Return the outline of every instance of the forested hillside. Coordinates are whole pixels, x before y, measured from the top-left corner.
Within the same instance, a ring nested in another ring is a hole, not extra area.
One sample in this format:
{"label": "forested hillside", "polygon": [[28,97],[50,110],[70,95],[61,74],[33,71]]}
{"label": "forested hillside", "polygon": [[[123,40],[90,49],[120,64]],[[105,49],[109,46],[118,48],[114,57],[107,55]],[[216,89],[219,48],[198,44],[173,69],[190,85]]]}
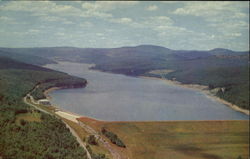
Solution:
{"label": "forested hillside", "polygon": [[1,57],[5,57],[21,62],[28,63],[26,64],[42,65],[48,64],[55,63],[55,62],[46,58],[30,55],[22,54],[21,54],[5,51],[1,51],[0,49],[0,55]]}
{"label": "forested hillside", "polygon": [[[16,61],[9,58],[0,56],[0,137],[0,158],[7,159],[52,159],[56,158],[65,159],[81,159],[86,158],[86,153],[79,145],[75,138],[71,134],[69,130],[62,121],[52,116],[45,114],[42,112],[35,110],[23,102],[23,97],[38,84],[46,82],[48,84],[53,78],[53,81],[58,81],[66,87],[70,87],[76,84],[83,86],[86,84],[86,80],[70,76],[67,74]],[[53,82],[50,86],[58,84],[57,82]]]}

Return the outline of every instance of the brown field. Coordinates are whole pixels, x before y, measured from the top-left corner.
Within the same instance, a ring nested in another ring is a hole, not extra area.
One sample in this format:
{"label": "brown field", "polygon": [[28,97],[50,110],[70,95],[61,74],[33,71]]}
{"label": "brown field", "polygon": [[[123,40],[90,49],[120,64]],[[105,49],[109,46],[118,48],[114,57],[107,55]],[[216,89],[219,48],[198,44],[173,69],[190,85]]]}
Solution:
{"label": "brown field", "polygon": [[119,138],[124,142],[127,147],[125,151],[123,150],[130,159],[236,159],[240,156],[244,159],[248,159],[249,155],[249,121],[177,121],[155,122],[101,122],[85,118],[81,118],[80,120],[90,125],[98,131],[100,131],[101,127],[105,127],[109,130],[118,135]]}

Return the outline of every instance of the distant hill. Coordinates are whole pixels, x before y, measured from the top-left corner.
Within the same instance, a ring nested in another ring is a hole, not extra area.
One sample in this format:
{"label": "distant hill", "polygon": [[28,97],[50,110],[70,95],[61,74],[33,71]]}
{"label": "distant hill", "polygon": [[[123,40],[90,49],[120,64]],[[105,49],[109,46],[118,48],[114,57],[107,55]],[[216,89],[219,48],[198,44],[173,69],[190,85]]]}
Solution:
{"label": "distant hill", "polygon": [[52,71],[52,70],[42,67],[41,67],[34,65],[29,64],[17,61],[7,57],[4,57],[0,56],[0,69],[20,69],[31,70],[46,71]]}
{"label": "distant hill", "polygon": [[239,55],[243,55],[247,53],[250,53],[246,51],[245,52],[243,51],[239,52],[238,50],[237,52],[227,49],[220,48],[216,48],[209,51],[209,52],[214,55],[235,55],[235,54]]}
{"label": "distant hill", "polygon": [[119,61],[130,61],[136,58],[135,62],[142,61],[151,61],[149,62],[158,61],[156,62],[176,59],[185,60],[189,60],[199,58],[206,58],[212,56],[244,56],[249,55],[249,51],[241,52],[234,51],[226,49],[218,48],[211,50],[207,51],[191,50],[172,50],[164,47],[152,45],[141,45],[132,47],[108,48],[86,48],[64,47],[55,47],[33,48],[0,48],[0,54],[4,52],[11,54],[7,57],[18,57],[18,54],[27,55],[31,56],[28,58],[34,58],[38,56],[44,58],[36,61],[38,63],[48,63],[54,61],[48,61],[48,59],[53,60],[57,59],[74,61],[79,62],[87,62],[104,63],[104,61],[110,61],[112,58],[112,62]]}
{"label": "distant hill", "polygon": [[14,60],[21,62],[28,63],[28,64],[43,65],[51,63],[55,63],[55,62],[46,58],[33,55],[20,54],[20,53],[9,52],[5,50],[0,50],[0,56],[3,57],[7,57]]}

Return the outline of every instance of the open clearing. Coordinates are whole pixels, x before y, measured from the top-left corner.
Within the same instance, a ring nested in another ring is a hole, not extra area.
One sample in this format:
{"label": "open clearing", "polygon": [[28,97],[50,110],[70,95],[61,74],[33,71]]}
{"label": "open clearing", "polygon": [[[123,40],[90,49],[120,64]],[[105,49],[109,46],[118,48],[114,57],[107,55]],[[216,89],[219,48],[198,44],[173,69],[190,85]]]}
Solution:
{"label": "open clearing", "polygon": [[247,159],[249,155],[249,121],[180,121],[158,122],[101,122],[85,118],[81,118],[80,120],[87,123],[98,131],[100,131],[101,127],[104,127],[118,135],[120,139],[124,142],[127,147],[125,151],[129,158],[138,159],[204,159],[237,159],[240,155],[243,159]]}

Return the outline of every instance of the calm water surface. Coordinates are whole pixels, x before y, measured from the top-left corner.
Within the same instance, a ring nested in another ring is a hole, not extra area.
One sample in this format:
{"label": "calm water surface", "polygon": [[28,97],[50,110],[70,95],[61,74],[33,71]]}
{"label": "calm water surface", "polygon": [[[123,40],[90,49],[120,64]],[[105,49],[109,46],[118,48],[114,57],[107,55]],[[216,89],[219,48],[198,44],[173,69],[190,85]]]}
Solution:
{"label": "calm water surface", "polygon": [[240,119],[248,119],[248,116],[238,112],[234,111],[226,106],[213,100],[202,93],[194,90],[178,86],[172,85],[160,80],[130,77],[122,75],[100,72],[87,69],[91,65],[66,62],[61,62],[58,64],[52,64],[46,65],[46,67],[64,72],[87,79],[88,84],[85,88],[57,90],[51,93],[52,99],[52,103],[64,109],[83,115],[93,117],[98,119],[115,121],[148,120],[152,120],[156,121],[163,120],[227,120],[231,119],[235,120]]}

